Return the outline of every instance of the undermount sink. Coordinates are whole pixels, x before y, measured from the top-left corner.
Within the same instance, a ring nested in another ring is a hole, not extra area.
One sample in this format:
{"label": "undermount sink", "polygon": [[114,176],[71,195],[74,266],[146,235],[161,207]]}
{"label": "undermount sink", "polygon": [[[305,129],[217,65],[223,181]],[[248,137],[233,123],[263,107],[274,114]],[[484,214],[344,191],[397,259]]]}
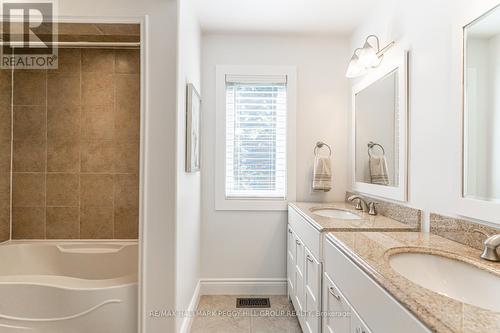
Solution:
{"label": "undermount sink", "polygon": [[347,220],[358,220],[362,218],[358,215],[345,210],[338,209],[332,208],[319,208],[317,209],[313,209],[311,210],[313,214],[324,217],[335,218]]}
{"label": "undermount sink", "polygon": [[391,255],[389,259],[390,266],[397,272],[409,280],[425,288],[459,301],[465,303],[496,312],[500,312],[500,277],[467,263],[437,255],[415,252],[407,252]]}

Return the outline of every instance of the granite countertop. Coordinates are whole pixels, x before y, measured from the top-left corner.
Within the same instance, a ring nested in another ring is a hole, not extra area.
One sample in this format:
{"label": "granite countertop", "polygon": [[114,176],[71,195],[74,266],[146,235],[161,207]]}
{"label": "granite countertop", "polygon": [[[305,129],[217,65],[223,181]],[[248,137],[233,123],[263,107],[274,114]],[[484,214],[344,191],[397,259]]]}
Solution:
{"label": "granite countertop", "polygon": [[459,333],[500,332],[500,313],[470,305],[450,298],[422,287],[406,279],[391,268],[389,261],[390,255],[401,252],[419,252],[435,254],[463,261],[496,275],[500,275],[500,263],[489,262],[480,258],[481,251],[432,234],[419,232],[330,232],[327,237],[364,271],[434,332],[443,333]]}
{"label": "granite countertop", "polygon": [[[409,225],[381,215],[373,216],[363,212],[354,209],[352,205],[343,202],[333,203],[296,202],[288,204],[292,207],[302,216],[318,230],[322,232],[325,231],[418,231],[421,227]],[[348,211],[362,217],[358,220],[351,220],[327,217],[320,216],[312,213],[311,209],[313,210],[320,208],[333,208]]]}

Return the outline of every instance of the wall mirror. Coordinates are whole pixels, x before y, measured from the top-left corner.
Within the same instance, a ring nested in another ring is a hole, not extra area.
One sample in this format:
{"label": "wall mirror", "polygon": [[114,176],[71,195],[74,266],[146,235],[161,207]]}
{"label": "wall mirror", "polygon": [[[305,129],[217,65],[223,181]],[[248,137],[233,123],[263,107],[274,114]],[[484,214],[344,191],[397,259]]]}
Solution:
{"label": "wall mirror", "polygon": [[500,208],[500,49],[500,5],[463,27],[463,156],[463,176],[462,197],[466,199],[463,207],[465,214],[477,218],[492,221],[498,220],[498,213]]}
{"label": "wall mirror", "polygon": [[352,98],[353,114],[352,132],[353,136],[353,190],[385,198],[401,201],[407,200],[406,178],[407,106],[407,78],[406,53],[395,59],[388,59],[388,64],[378,69],[365,78],[353,88]]}

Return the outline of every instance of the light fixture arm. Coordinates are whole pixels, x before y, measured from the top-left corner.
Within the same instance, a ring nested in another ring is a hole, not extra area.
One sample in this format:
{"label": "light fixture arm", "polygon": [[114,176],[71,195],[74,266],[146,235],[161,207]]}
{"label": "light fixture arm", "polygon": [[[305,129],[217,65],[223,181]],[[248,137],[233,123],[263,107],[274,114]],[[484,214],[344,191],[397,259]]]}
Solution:
{"label": "light fixture arm", "polygon": [[369,39],[371,38],[375,38],[376,41],[377,53],[380,51],[380,41],[378,37],[376,35],[372,34],[372,35],[367,36],[365,40],[365,43],[369,43]]}
{"label": "light fixture arm", "polygon": [[391,42],[383,48],[377,52],[377,56],[381,56],[395,44],[395,41],[393,41]]}

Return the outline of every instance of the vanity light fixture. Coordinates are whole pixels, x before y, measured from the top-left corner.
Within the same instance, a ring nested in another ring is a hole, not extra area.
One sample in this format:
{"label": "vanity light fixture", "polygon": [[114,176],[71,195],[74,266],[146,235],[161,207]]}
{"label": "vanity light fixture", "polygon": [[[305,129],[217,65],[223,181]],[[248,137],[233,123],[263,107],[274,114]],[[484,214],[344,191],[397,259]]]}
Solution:
{"label": "vanity light fixture", "polygon": [[[396,43],[393,41],[386,46],[380,50],[380,43],[379,38],[375,35],[369,35],[365,40],[363,47],[355,49],[355,50],[351,59],[346,73],[346,77],[353,78],[361,76],[367,73],[370,69],[378,67],[382,61],[384,53],[391,47]],[[369,39],[374,39],[376,43],[375,46],[370,43]]]}

